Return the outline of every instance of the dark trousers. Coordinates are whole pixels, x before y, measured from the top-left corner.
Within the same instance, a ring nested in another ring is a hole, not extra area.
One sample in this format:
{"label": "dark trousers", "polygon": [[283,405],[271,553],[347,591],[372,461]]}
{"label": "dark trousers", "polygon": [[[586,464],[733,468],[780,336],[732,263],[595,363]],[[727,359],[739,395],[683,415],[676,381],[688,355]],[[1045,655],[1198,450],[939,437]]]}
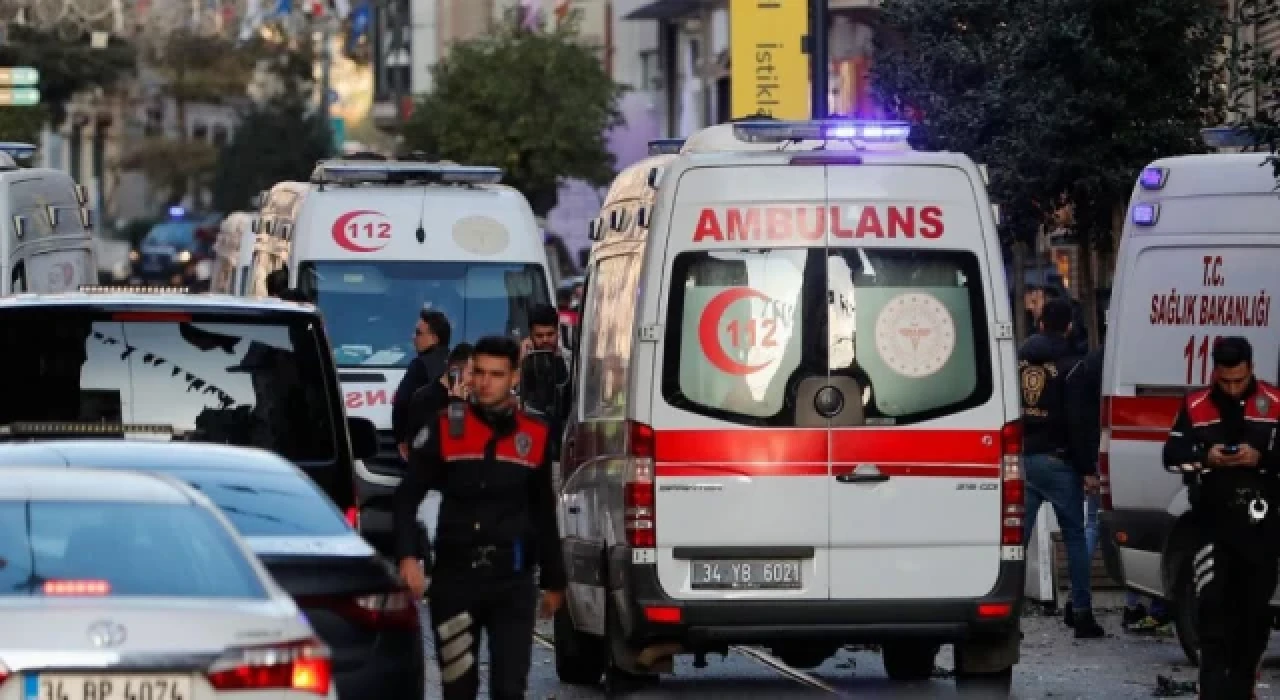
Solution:
{"label": "dark trousers", "polygon": [[1268,645],[1272,624],[1270,601],[1277,584],[1277,558],[1253,553],[1248,555],[1213,541],[1206,541],[1193,556],[1193,577],[1195,582],[1199,640],[1201,645],[1200,690],[1201,698],[1216,700],[1248,700],[1252,697],[1260,662]]}
{"label": "dark trousers", "polygon": [[429,593],[429,606],[438,662],[442,674],[444,700],[472,700],[477,697],[479,682],[478,669],[481,635],[486,634],[490,659],[489,697],[493,700],[517,700],[525,697],[532,652],[532,636],[536,620],[536,582],[532,572],[525,571],[500,575],[484,569],[473,569],[468,565],[451,566],[442,561],[433,573]]}

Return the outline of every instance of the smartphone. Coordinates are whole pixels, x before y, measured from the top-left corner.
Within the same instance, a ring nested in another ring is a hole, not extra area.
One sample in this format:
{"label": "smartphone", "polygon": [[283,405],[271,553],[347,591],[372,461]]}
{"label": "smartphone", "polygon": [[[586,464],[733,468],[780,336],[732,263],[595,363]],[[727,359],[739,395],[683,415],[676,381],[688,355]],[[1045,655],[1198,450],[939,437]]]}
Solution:
{"label": "smartphone", "polygon": [[1240,450],[1240,446],[1234,444],[1232,445],[1226,445],[1222,450],[1223,455],[1234,455],[1238,454]]}

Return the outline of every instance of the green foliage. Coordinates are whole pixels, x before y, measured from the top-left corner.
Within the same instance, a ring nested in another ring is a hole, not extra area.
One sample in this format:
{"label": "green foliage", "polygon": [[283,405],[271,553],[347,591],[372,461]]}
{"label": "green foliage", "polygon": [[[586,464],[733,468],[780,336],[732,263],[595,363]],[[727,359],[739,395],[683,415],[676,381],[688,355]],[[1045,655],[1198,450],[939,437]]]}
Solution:
{"label": "green foliage", "polygon": [[93,87],[109,87],[121,78],[137,73],[134,47],[118,39],[113,39],[105,49],[91,49],[88,34],[84,35],[71,42],[65,41],[52,32],[45,32],[30,27],[11,24],[8,28],[7,44],[0,45],[0,66],[30,66],[39,70],[41,77],[39,88],[49,116],[55,124],[60,124],[66,115],[65,104],[76,92]]}
{"label": "green foliage", "polygon": [[154,187],[166,193],[166,199],[171,202],[181,201],[192,186],[199,187],[203,186],[213,171],[217,156],[217,150],[205,141],[173,140],[161,137],[147,137],[133,144],[120,162],[121,169],[141,172]]}
{"label": "green foliage", "polygon": [[48,116],[48,110],[42,106],[35,107],[0,107],[0,141],[8,141],[34,144],[38,145],[41,129]]}
{"label": "green foliage", "polygon": [[212,187],[214,209],[224,212],[249,209],[252,196],[280,181],[307,179],[317,161],[331,155],[332,145],[328,124],[308,103],[310,95],[306,88],[311,81],[312,55],[304,48],[276,54],[267,63],[283,89],[264,104],[252,107],[244,114],[233,138],[218,156]]}
{"label": "green foliage", "polygon": [[614,157],[607,148],[606,133],[623,122],[617,103],[625,90],[605,73],[597,50],[579,41],[575,16],[550,33],[523,31],[511,14],[490,36],[452,46],[449,56],[433,67],[434,91],[422,98],[404,130],[405,147],[439,158],[468,164],[497,166],[506,170],[505,182],[524,193],[536,214],[544,217],[556,204],[559,185],[564,179],[579,178],[599,187],[608,184],[614,175]]}
{"label": "green foliage", "polygon": [[160,73],[166,94],[181,105],[190,102],[223,103],[232,99],[245,97],[247,88],[264,48],[257,43],[235,44],[219,36],[194,34],[187,31],[179,31],[166,36],[164,40],[146,48],[143,55],[148,64]]}

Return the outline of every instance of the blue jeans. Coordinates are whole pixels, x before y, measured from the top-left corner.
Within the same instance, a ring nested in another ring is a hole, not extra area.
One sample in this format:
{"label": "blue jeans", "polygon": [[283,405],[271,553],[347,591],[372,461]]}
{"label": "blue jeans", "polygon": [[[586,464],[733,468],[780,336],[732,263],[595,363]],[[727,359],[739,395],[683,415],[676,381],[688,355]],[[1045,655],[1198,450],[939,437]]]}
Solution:
{"label": "blue jeans", "polygon": [[1092,610],[1091,587],[1091,565],[1085,539],[1085,503],[1083,479],[1077,471],[1060,458],[1046,454],[1024,455],[1026,521],[1023,541],[1029,542],[1041,505],[1047,501],[1054,509],[1067,554],[1072,606],[1077,613]]}
{"label": "blue jeans", "polygon": [[1099,496],[1095,494],[1086,496],[1086,507],[1084,528],[1086,552],[1091,562],[1097,550],[1099,536]]}

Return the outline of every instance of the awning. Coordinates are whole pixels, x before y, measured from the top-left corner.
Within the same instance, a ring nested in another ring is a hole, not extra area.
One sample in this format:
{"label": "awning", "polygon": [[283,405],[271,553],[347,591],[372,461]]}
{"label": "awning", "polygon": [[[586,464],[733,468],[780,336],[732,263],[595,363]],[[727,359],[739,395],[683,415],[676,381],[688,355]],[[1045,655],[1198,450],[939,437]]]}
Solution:
{"label": "awning", "polygon": [[661,20],[682,18],[693,14],[701,4],[701,0],[656,0],[634,10],[623,17],[624,20]]}

